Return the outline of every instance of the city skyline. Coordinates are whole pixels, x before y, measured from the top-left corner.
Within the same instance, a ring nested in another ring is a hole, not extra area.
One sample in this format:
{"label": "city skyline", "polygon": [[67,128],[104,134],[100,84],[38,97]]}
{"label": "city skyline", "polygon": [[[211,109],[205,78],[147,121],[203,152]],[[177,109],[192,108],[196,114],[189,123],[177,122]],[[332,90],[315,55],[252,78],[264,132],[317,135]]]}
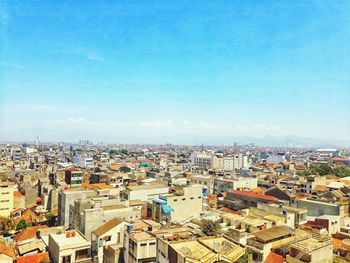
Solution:
{"label": "city skyline", "polygon": [[139,143],[190,140],[193,144],[202,143],[205,138],[215,138],[279,136],[295,136],[333,140],[350,140],[349,103],[350,41],[350,3],[339,1],[337,5],[319,1],[303,3],[240,1],[206,2],[130,2],[116,3],[108,2],[83,4],[81,0],[59,5],[53,2],[14,2],[4,1],[0,4],[1,36],[0,71],[0,96],[1,140],[6,141],[21,141],[30,140],[38,135],[47,141],[76,141],[84,137],[96,141]]}

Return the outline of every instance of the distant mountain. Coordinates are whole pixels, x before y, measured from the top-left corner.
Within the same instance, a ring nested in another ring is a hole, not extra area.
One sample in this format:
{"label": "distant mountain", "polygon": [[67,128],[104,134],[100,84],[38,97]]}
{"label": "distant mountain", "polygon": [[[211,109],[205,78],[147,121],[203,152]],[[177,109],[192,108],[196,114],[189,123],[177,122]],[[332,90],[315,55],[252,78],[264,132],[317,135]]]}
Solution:
{"label": "distant mountain", "polygon": [[350,140],[324,139],[312,138],[297,136],[290,135],[284,136],[272,136],[268,135],[260,138],[251,138],[247,141],[241,143],[246,143],[253,142],[257,145],[262,146],[271,146],[276,147],[280,146],[295,147],[312,147],[327,148],[350,147]]}
{"label": "distant mountain", "polygon": [[234,141],[240,144],[246,144],[253,143],[258,146],[265,147],[285,147],[308,148],[350,148],[350,140],[326,139],[311,138],[298,136],[289,135],[285,136],[277,136],[265,135],[267,136],[259,137],[242,136],[222,137],[219,136],[215,137],[199,137],[201,136],[195,138],[191,137],[182,138],[173,142],[176,144],[194,144],[198,145],[202,144],[207,145],[233,145]]}

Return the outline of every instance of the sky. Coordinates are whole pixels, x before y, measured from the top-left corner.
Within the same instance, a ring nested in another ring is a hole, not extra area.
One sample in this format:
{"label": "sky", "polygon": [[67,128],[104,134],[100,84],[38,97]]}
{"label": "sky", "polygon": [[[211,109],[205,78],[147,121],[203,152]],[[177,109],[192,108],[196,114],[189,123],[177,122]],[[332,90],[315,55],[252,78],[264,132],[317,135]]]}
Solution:
{"label": "sky", "polygon": [[30,1],[2,0],[0,7],[0,141],[33,141],[36,135],[43,141],[77,141],[81,139],[120,143],[187,142],[200,143],[203,138],[233,138],[237,136],[282,136],[291,135],[316,138],[350,140],[350,1],[189,1]]}

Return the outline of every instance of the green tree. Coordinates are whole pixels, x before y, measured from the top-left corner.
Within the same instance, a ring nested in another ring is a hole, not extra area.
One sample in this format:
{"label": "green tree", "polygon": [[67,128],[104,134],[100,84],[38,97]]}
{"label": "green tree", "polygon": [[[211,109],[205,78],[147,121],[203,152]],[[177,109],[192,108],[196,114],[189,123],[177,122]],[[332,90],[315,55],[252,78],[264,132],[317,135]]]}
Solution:
{"label": "green tree", "polygon": [[203,219],[202,222],[201,228],[202,232],[208,236],[216,236],[218,234],[219,228],[219,222],[217,221],[215,221]]}
{"label": "green tree", "polygon": [[17,230],[22,230],[27,228],[27,224],[25,220],[23,218],[21,219],[20,220],[16,227]]}
{"label": "green tree", "polygon": [[14,229],[14,224],[12,220],[8,217],[4,217],[0,216],[0,231],[3,232],[8,232],[10,230]]}
{"label": "green tree", "polygon": [[350,176],[350,169],[345,167],[338,167],[334,168],[332,173],[338,177],[346,177]]}
{"label": "green tree", "polygon": [[237,260],[237,263],[248,263],[249,261],[249,256],[246,252],[242,257]]}

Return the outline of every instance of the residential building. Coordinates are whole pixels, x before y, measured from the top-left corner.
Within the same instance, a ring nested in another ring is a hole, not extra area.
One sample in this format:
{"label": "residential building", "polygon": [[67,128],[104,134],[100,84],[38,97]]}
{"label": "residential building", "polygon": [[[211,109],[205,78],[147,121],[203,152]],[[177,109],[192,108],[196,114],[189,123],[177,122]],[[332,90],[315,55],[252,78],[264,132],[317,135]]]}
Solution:
{"label": "residential building", "polygon": [[331,238],[314,233],[310,233],[308,234],[302,235],[294,240],[289,246],[289,253],[286,258],[286,263],[302,263],[306,262],[311,263],[333,263],[333,244]]}
{"label": "residential building", "polygon": [[166,221],[164,223],[173,222],[178,222],[178,223],[189,220],[193,218],[198,218],[203,210],[203,186],[199,185],[189,185],[187,186],[174,188],[172,193],[159,195],[159,199],[153,200],[152,211],[152,217],[155,221],[160,222]]}
{"label": "residential building", "polygon": [[227,178],[229,179],[221,178],[215,178],[214,181],[214,188],[213,193],[215,194],[219,194],[223,192],[230,192],[234,190],[242,190],[256,188],[257,186],[257,178],[253,177],[237,177],[233,178]]}
{"label": "residential building", "polygon": [[73,230],[60,234],[50,234],[49,237],[49,248],[48,246],[50,257],[52,263],[68,263],[83,262],[91,258],[90,250],[91,245],[89,241],[77,230]]}
{"label": "residential building", "polygon": [[247,251],[253,255],[253,259],[257,262],[264,262],[272,249],[276,249],[277,248],[282,247],[288,244],[293,240],[294,236],[294,231],[290,228],[286,226],[276,226],[267,229],[252,233],[253,237],[247,240]]}
{"label": "residential building", "polygon": [[[228,263],[235,262],[244,255],[245,249],[239,245],[233,240],[226,236],[194,238],[186,240],[171,241],[171,235],[158,238],[157,255],[158,262],[163,263],[199,262],[217,262]],[[189,234],[183,233],[185,234],[180,233],[181,239],[183,239]]]}
{"label": "residential building", "polygon": [[79,200],[75,201],[73,205],[70,206],[70,227],[73,229],[77,229],[84,234],[86,238],[90,240],[92,231],[101,226],[106,222],[116,217],[128,221],[141,218],[141,210],[135,207],[130,207],[125,204],[120,203],[119,199],[110,199],[107,197],[98,197],[86,200]]}
{"label": "residential building", "polygon": [[104,224],[93,231],[91,239],[92,247],[92,258],[96,261],[101,263],[106,261],[104,255],[104,250],[109,246],[119,245],[119,249],[123,245],[124,231],[126,228],[127,223],[117,218],[113,218]]}
{"label": "residential building", "polygon": [[138,199],[142,201],[146,201],[157,197],[161,194],[165,194],[169,192],[169,188],[166,185],[158,183],[151,183],[143,185],[127,186],[126,189],[126,194],[125,198],[128,200],[134,200]]}
{"label": "residential building", "polygon": [[191,158],[190,156],[192,166],[204,169],[207,169],[212,168],[213,162],[213,156],[210,154],[204,153],[195,152],[191,153]]}
{"label": "residential building", "polygon": [[95,192],[91,190],[77,190],[73,191],[69,190],[69,191],[58,192],[58,212],[59,224],[61,225],[68,226],[69,224],[69,217],[70,205],[74,204],[74,201],[81,199],[84,200],[88,198],[86,197],[92,196],[96,196]]}
{"label": "residential building", "polygon": [[80,186],[82,185],[83,177],[83,172],[80,170],[76,168],[70,168],[65,171],[65,180],[66,184],[72,187]]}
{"label": "residential building", "polygon": [[76,164],[81,167],[86,168],[93,168],[94,166],[94,161],[92,157],[89,157],[84,154],[78,154],[73,156],[72,161],[75,165]]}
{"label": "residential building", "polygon": [[156,237],[150,233],[142,230],[133,230],[133,225],[129,225],[127,230],[124,234],[124,263],[156,263],[156,252],[157,248],[156,243]]}
{"label": "residential building", "polygon": [[11,213],[14,207],[14,197],[15,187],[13,184],[5,182],[0,182],[0,216],[6,217],[10,216]]}

